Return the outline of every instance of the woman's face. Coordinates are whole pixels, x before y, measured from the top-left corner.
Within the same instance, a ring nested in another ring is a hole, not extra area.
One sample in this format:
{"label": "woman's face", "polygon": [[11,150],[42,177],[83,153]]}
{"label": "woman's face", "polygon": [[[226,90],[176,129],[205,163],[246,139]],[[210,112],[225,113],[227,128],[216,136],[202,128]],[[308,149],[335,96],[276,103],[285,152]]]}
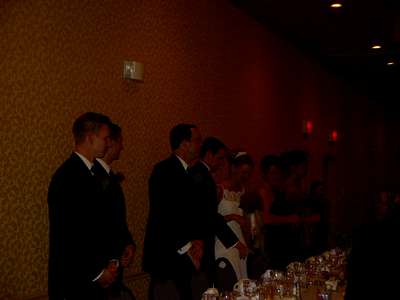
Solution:
{"label": "woman's face", "polygon": [[239,183],[244,184],[248,181],[251,176],[253,170],[253,166],[252,166],[248,164],[242,164],[238,166],[232,166],[232,177],[236,179]]}

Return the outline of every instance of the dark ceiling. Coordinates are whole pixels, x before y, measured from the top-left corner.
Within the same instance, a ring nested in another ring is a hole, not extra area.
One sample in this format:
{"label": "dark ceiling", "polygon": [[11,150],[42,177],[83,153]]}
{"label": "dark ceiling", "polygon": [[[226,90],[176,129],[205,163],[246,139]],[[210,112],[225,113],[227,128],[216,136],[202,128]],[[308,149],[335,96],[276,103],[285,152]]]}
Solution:
{"label": "dark ceiling", "polygon": [[[295,46],[318,61],[341,77],[348,79],[363,78],[363,81],[391,80],[399,77],[400,71],[400,0],[341,0],[343,7],[334,9],[330,7],[332,0],[231,0],[234,4],[255,18],[269,29],[280,36],[293,42]],[[383,48],[378,50],[370,49],[374,43],[380,43]],[[386,65],[390,60],[394,65]]]}

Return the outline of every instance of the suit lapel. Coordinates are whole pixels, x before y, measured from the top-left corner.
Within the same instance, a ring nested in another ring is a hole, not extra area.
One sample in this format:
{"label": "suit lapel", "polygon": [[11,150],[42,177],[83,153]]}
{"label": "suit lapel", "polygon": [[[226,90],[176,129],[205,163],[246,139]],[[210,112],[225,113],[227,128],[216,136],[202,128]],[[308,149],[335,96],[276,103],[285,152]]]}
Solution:
{"label": "suit lapel", "polygon": [[112,178],[111,177],[107,172],[101,165],[97,160],[95,160],[93,168],[94,176],[100,185],[102,189],[102,191],[104,191],[110,186]]}

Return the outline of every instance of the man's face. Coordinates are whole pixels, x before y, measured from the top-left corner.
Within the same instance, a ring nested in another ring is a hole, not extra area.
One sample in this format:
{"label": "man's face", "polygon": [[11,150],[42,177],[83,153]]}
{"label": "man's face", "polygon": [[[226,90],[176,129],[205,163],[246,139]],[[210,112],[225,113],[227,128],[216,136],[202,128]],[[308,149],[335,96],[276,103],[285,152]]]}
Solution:
{"label": "man's face", "polygon": [[306,162],[304,162],[292,167],[293,172],[295,173],[298,178],[305,178],[308,173],[308,163]]}
{"label": "man's face", "polygon": [[208,166],[210,167],[210,171],[213,172],[217,171],[219,169],[223,166],[226,156],[226,150],[224,149],[220,149],[217,153],[213,154],[210,150],[209,153],[209,157],[207,161]]}
{"label": "man's face", "polygon": [[120,158],[120,154],[123,149],[123,139],[121,135],[120,137],[115,140],[111,140],[110,142],[110,146],[108,150],[110,154],[113,161],[116,160],[118,160]]}
{"label": "man's face", "polygon": [[109,146],[110,141],[109,140],[109,127],[106,125],[102,125],[97,133],[91,133],[90,135],[90,139],[93,151],[95,157],[100,158],[104,157],[105,154]]}
{"label": "man's face", "polygon": [[200,132],[197,128],[191,128],[191,132],[192,134],[191,139],[188,145],[188,152],[190,160],[194,160],[198,158],[199,156],[202,139]]}

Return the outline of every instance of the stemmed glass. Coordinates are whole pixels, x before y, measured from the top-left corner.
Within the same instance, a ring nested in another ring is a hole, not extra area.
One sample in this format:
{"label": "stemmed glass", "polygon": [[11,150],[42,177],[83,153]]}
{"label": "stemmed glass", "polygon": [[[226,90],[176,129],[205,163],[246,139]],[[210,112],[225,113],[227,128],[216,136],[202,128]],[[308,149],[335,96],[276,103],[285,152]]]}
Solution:
{"label": "stemmed glass", "polygon": [[226,291],[222,291],[224,292],[221,292],[218,298],[218,300],[234,300],[236,299],[236,295],[235,297],[234,292]]}

